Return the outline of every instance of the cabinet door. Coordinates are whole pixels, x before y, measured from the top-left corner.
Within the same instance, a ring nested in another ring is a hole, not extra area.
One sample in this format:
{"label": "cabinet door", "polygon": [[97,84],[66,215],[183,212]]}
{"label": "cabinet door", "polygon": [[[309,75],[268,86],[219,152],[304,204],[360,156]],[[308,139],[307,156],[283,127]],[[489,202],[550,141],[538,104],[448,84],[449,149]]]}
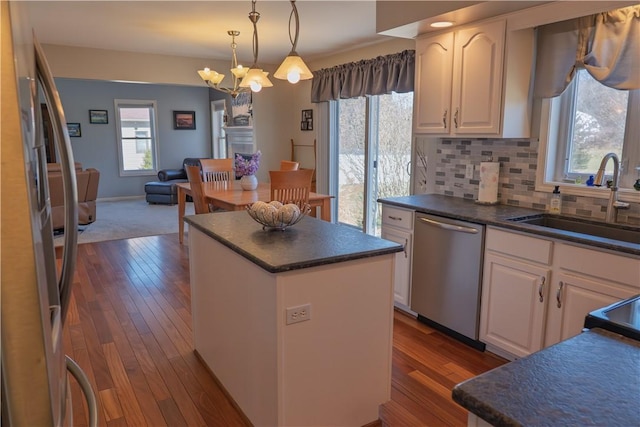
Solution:
{"label": "cabinet door", "polygon": [[620,286],[599,282],[588,278],[561,272],[550,290],[549,307],[547,317],[547,330],[545,338],[545,347],[577,335],[582,332],[586,315],[592,311],[637,294],[637,289],[627,288]]}
{"label": "cabinet door", "polygon": [[450,32],[436,36],[416,40],[416,52],[415,99],[414,106],[415,112],[414,127],[415,133],[432,134],[449,134],[451,119],[451,95],[452,79],[453,47],[454,33]]}
{"label": "cabinet door", "polygon": [[394,277],[394,301],[408,307],[410,306],[410,291],[411,269],[411,263],[412,233],[410,232],[389,227],[383,225],[381,233],[382,238],[404,245],[404,251],[396,254],[396,261]]}
{"label": "cabinet door", "polygon": [[455,77],[452,94],[452,131],[457,134],[499,134],[500,126],[503,64],[505,29],[505,21],[497,21],[461,30],[456,33],[454,52],[453,73]]}
{"label": "cabinet door", "polygon": [[543,343],[546,300],[547,291],[546,286],[548,282],[550,269],[509,259],[489,252],[485,254],[481,310],[480,333],[480,340],[497,347],[519,357],[525,356],[541,349]]}

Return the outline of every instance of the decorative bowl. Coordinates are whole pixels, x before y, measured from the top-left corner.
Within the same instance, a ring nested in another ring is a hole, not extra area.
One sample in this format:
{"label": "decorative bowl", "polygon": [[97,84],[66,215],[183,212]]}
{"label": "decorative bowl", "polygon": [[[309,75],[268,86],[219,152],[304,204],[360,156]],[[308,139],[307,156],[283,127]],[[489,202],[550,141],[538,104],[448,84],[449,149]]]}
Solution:
{"label": "decorative bowl", "polygon": [[289,227],[294,225],[310,212],[310,206],[306,203],[301,210],[296,204],[283,204],[276,201],[264,202],[259,201],[247,206],[247,211],[250,217],[263,226],[263,230],[278,230],[282,231]]}

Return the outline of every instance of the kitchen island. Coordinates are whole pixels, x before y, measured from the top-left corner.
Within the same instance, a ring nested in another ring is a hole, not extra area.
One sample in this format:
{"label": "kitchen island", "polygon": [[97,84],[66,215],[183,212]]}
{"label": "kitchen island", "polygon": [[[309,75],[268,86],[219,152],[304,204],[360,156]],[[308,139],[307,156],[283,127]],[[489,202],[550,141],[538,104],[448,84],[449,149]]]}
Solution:
{"label": "kitchen island", "polygon": [[363,425],[378,419],[378,406],[390,399],[393,313],[393,282],[396,252],[402,251],[401,245],[361,233],[353,229],[308,217],[286,231],[266,231],[245,212],[226,212],[185,217],[189,227],[189,252],[194,344],[195,350],[253,425]]}
{"label": "kitchen island", "polygon": [[524,358],[507,364],[457,385],[452,392],[452,399],[470,412],[469,425],[524,426],[640,426],[640,342],[599,328],[595,328]]}

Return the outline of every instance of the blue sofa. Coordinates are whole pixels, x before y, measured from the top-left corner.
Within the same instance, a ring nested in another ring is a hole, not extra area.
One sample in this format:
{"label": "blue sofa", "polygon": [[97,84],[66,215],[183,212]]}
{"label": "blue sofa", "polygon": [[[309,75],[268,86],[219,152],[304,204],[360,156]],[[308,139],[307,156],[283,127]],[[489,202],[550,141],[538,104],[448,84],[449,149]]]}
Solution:
{"label": "blue sofa", "polygon": [[201,166],[199,158],[185,158],[183,161],[183,167],[179,169],[163,169],[158,172],[158,180],[146,183],[145,185],[146,201],[151,204],[164,204],[173,205],[178,203],[177,194],[177,188],[175,184],[183,182],[188,182],[185,166],[190,165]]}

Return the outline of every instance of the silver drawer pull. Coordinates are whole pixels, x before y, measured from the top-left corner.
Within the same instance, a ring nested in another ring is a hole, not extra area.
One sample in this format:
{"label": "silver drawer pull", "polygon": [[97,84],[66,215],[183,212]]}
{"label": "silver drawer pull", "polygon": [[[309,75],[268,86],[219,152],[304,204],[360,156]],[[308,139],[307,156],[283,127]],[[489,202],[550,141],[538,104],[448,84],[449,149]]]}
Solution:
{"label": "silver drawer pull", "polygon": [[543,290],[545,281],[546,281],[546,277],[545,276],[541,276],[541,280],[538,291],[539,296],[539,300],[540,302],[544,302]]}
{"label": "silver drawer pull", "polygon": [[564,285],[563,281],[560,281],[556,295],[557,305],[558,308],[561,308],[562,306],[561,296],[563,287]]}
{"label": "silver drawer pull", "polygon": [[408,240],[409,239],[405,239],[405,243],[403,247],[403,248],[405,259],[408,258],[407,250]]}
{"label": "silver drawer pull", "polygon": [[388,218],[392,220],[399,221],[403,220],[401,219],[403,218],[389,215]]}

